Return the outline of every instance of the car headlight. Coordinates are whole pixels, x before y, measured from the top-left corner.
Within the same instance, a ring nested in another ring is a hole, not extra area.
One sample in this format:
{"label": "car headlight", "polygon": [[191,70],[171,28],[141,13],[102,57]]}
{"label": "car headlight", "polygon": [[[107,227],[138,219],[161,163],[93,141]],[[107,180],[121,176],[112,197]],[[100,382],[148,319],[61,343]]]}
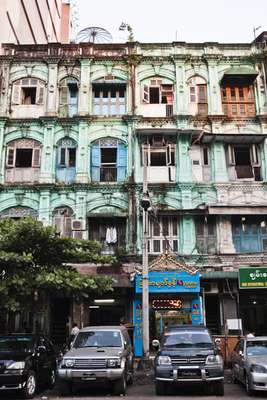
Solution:
{"label": "car headlight", "polygon": [[112,368],[116,367],[120,367],[121,365],[121,360],[118,358],[114,358],[116,359],[108,359],[107,362],[107,367]]}
{"label": "car headlight", "polygon": [[267,373],[267,368],[261,365],[254,364],[250,366],[252,367],[250,368],[252,372],[261,373]]}
{"label": "car headlight", "polygon": [[63,359],[62,364],[63,365],[67,368],[73,367],[74,365],[74,360],[72,359]]}
{"label": "car headlight", "polygon": [[223,361],[221,356],[219,355],[211,355],[207,356],[206,360],[206,364],[223,364]]}
{"label": "car headlight", "polygon": [[159,356],[157,360],[157,364],[160,365],[170,365],[172,364],[171,359],[169,356]]}
{"label": "car headlight", "polygon": [[25,368],[25,362],[23,361],[19,361],[21,362],[14,362],[10,364],[5,368],[10,369],[20,370]]}

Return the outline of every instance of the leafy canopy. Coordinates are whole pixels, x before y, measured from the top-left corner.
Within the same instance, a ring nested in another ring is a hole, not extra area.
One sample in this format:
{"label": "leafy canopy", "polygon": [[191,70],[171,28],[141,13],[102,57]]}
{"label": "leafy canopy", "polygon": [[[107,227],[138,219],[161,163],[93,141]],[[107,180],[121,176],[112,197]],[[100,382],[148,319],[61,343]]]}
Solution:
{"label": "leafy canopy", "polygon": [[33,299],[34,294],[37,290],[61,294],[74,297],[78,301],[94,292],[98,294],[111,290],[114,282],[113,278],[102,276],[90,276],[80,273],[67,263],[97,263],[104,264],[114,262],[113,257],[100,255],[101,246],[98,242],[57,236],[54,227],[45,227],[39,222],[31,218],[16,220],[6,219],[0,222],[0,310],[15,311],[27,306]]}

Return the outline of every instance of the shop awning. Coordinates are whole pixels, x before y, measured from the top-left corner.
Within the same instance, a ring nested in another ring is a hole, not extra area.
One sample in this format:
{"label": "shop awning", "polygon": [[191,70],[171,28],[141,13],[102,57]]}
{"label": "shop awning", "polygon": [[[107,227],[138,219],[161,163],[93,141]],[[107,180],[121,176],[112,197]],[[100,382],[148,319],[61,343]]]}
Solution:
{"label": "shop awning", "polygon": [[248,84],[252,84],[255,80],[258,74],[256,70],[251,67],[231,67],[225,71],[220,84],[224,85],[231,82],[231,81],[236,80],[241,82],[245,82]]}
{"label": "shop awning", "polygon": [[215,279],[224,278],[237,279],[238,277],[238,271],[208,271],[204,272],[201,272],[201,279]]}
{"label": "shop awning", "polygon": [[267,213],[267,206],[256,205],[250,204],[249,206],[239,205],[230,206],[223,204],[221,205],[212,205],[208,207],[208,214],[213,215],[266,215]]}
{"label": "shop awning", "polygon": [[229,144],[257,144],[262,143],[267,136],[266,134],[244,133],[241,134],[237,133],[229,133],[225,134],[219,133],[214,134],[210,133],[206,133],[201,137],[201,142],[204,144],[209,144],[213,142],[221,142]]}

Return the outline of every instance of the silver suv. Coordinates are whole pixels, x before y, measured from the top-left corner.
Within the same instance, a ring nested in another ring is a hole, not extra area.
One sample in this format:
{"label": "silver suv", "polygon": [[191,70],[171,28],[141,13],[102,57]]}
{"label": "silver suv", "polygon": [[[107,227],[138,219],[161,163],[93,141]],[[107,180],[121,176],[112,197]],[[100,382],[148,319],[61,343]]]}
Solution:
{"label": "silver suv", "polygon": [[75,338],[70,351],[65,354],[59,366],[58,374],[59,378],[59,386],[61,395],[67,395],[72,393],[73,385],[85,385],[93,381],[101,382],[102,381],[108,381],[112,383],[114,395],[125,395],[127,383],[131,383],[133,378],[133,357],[131,345],[128,333],[126,328],[122,326],[97,326],[95,327],[88,327],[81,329]]}

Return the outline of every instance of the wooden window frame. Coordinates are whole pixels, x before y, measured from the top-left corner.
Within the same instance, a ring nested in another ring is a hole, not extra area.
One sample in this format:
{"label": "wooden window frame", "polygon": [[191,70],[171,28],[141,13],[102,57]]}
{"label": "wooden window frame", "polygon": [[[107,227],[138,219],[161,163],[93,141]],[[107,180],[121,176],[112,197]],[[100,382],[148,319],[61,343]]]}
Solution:
{"label": "wooden window frame", "polygon": [[[221,91],[222,105],[224,114],[231,118],[252,117],[256,115],[256,106],[255,102],[254,89],[253,85],[241,86],[230,85],[228,86],[222,86]],[[242,90],[243,96],[240,95],[240,89]]]}
{"label": "wooden window frame", "polygon": [[[174,95],[174,87],[173,83],[162,83],[161,79],[154,78],[156,79],[151,79],[149,84],[143,84],[142,89],[142,103],[145,104],[153,104],[155,105],[160,104],[173,105]],[[150,103],[150,89],[151,87],[160,89],[159,90],[159,103]],[[162,100],[163,96],[168,96],[166,95],[172,96],[172,102],[170,103],[163,103]],[[170,88],[163,88],[167,86],[172,87]]]}
{"label": "wooden window frame", "polygon": [[[95,106],[99,106],[99,113],[95,115],[102,116],[120,116],[125,114],[126,112],[126,87],[122,90],[124,90],[124,94],[123,101],[119,100],[121,99],[119,92],[120,92],[120,87],[115,84],[114,85],[114,86],[116,90],[116,97],[111,97],[111,89],[107,90],[108,96],[109,97],[103,97],[104,87],[104,85],[100,88],[99,93],[100,91],[100,96],[96,98],[99,99],[99,103],[95,103],[95,90],[93,90],[93,111],[95,108]],[[120,107],[124,105],[124,111],[122,114],[120,111]],[[112,109],[115,104],[116,113],[112,113]],[[107,106],[108,112],[104,114],[104,107]],[[117,99],[113,102],[112,99]]]}

